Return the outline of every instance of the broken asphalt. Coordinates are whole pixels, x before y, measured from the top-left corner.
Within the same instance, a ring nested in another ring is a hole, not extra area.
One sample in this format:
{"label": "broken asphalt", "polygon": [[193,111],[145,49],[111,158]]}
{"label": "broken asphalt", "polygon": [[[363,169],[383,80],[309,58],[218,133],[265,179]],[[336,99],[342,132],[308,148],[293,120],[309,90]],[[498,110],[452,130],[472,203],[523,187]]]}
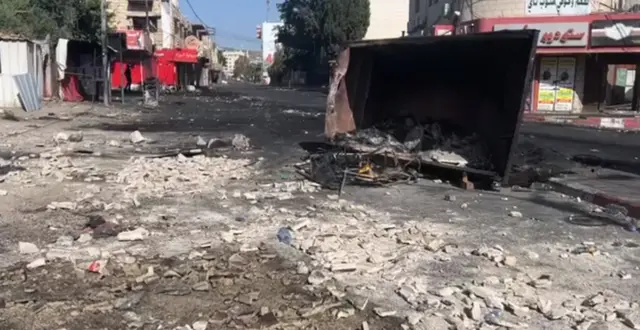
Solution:
{"label": "broken asphalt", "polygon": [[[347,187],[342,199],[296,176],[293,166],[304,153],[299,143],[322,140],[324,94],[253,86],[225,86],[214,92],[186,96],[166,95],[158,109],[51,106],[51,115],[36,113],[21,121],[3,121],[3,153],[14,158],[3,161],[13,170],[3,175],[0,215],[0,328],[15,329],[151,329],[304,328],[371,329],[525,328],[536,329],[625,329],[639,326],[637,234],[593,220],[599,226],[579,226],[567,220],[577,217],[592,219],[595,206],[552,191],[463,191],[438,181],[422,180],[416,184],[374,188]],[[591,152],[627,160],[634,155],[634,135],[618,136],[616,132],[571,131],[525,124],[520,161],[568,168],[579,166],[567,156]],[[207,150],[197,140],[230,139],[241,133],[249,138],[252,146]],[[175,151],[187,152],[202,148],[208,156],[181,157]],[[625,152],[608,142],[627,140]],[[137,129],[145,141],[130,140]],[[590,140],[601,141],[595,149]]]}

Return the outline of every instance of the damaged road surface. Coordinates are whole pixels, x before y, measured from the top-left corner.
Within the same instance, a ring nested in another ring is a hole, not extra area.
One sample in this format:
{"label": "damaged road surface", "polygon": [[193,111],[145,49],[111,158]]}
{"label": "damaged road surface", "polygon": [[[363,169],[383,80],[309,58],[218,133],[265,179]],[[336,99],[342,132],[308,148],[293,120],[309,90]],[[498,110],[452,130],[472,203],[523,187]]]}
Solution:
{"label": "damaged road surface", "polygon": [[[496,181],[506,184],[521,120],[521,113],[531,78],[537,35],[535,31],[504,32],[451,38],[406,38],[383,41],[361,42],[352,43],[340,54],[329,93],[325,121],[325,133],[336,148],[328,156],[311,158],[314,164],[306,175],[334,189],[345,175],[362,179],[368,168],[373,168],[373,172],[389,172],[389,166],[395,174],[381,173],[375,175],[383,182],[408,179],[420,173],[438,177],[443,176],[471,188],[468,179],[486,185]],[[327,168],[341,162],[342,169]],[[507,55],[499,50],[507,48],[512,50]],[[483,79],[468,79],[468,77],[483,77]]]}
{"label": "damaged road surface", "polygon": [[[354,118],[337,121],[335,135],[322,133],[321,109],[310,104],[309,94],[260,86],[228,86],[198,95],[164,95],[157,109],[88,108],[81,117],[42,124],[41,119],[1,120],[4,130],[0,179],[0,329],[32,330],[139,329],[199,330],[224,329],[539,329],[618,330],[639,328],[638,234],[599,220],[606,217],[627,220],[623,209],[599,208],[580,199],[541,189],[464,190],[443,182],[502,182],[509,164],[523,164],[519,158],[545,158],[545,150],[508,156],[508,144],[515,144],[511,124],[500,123],[501,117],[517,122],[508,105],[521,96],[504,88],[474,90],[473,82],[463,82],[464,96],[425,81],[425,93],[409,93],[410,84],[397,88],[372,78],[366,109],[386,108],[387,112],[359,111],[366,89],[359,87],[353,75],[337,75],[348,88],[345,93],[351,111],[335,111]],[[376,63],[385,57],[402,59],[412,40],[385,45],[374,42],[351,48],[350,72],[371,64],[354,60],[363,55]],[[308,143],[309,163],[297,164],[312,181],[297,177],[295,166],[303,152],[297,144],[329,135],[332,144]],[[445,87],[453,87],[460,75],[433,67],[430,72],[444,76]],[[437,102],[421,117],[420,106],[429,92]],[[518,44],[529,32],[496,35]],[[489,40],[480,45],[465,37],[446,37],[481,49]],[[341,192],[321,188],[319,175]],[[419,49],[444,38],[425,38]],[[68,119],[65,108],[48,111]],[[583,224],[599,215],[598,227]],[[375,65],[386,75],[384,61]],[[346,183],[374,186],[363,189]],[[521,62],[512,72],[528,66]]]}
{"label": "damaged road surface", "polygon": [[399,321],[377,319],[372,312],[356,310],[350,303],[322,288],[306,289],[308,274],[297,271],[295,265],[288,264],[266,247],[254,252],[235,252],[231,249],[219,250],[204,247],[192,250],[189,259],[169,258],[140,259],[119,253],[101,265],[86,269],[67,261],[54,262],[36,267],[21,265],[0,272],[0,291],[4,293],[0,303],[0,329],[182,329],[186,330],[223,329],[304,329],[319,326],[345,330],[358,328],[365,322],[376,328],[398,328]]}

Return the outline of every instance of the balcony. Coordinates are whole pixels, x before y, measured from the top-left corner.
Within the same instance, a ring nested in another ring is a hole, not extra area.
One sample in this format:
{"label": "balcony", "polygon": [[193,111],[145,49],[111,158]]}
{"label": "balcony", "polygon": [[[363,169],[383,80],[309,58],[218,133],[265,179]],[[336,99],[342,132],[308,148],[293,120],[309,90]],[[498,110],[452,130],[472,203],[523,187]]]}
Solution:
{"label": "balcony", "polygon": [[111,46],[115,49],[119,51],[121,47],[123,51],[127,50],[132,51],[144,51],[152,53],[153,49],[153,44],[150,35],[146,32],[142,30],[120,30],[115,33],[120,41],[120,47],[113,45]]}
{"label": "balcony", "polygon": [[127,7],[127,15],[131,17],[145,17],[147,12],[150,17],[160,17],[160,12],[159,7],[154,1],[150,0],[128,0]]}

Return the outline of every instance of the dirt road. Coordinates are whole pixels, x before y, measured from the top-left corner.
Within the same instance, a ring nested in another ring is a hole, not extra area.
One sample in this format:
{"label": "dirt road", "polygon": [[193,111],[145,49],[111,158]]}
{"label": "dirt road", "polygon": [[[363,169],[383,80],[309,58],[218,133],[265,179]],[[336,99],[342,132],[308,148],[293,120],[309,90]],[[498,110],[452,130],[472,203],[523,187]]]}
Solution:
{"label": "dirt road", "polygon": [[347,187],[343,199],[295,176],[292,166],[302,153],[297,143],[316,139],[323,129],[310,96],[296,106],[300,95],[283,97],[285,91],[260,90],[248,96],[232,92],[187,97],[168,96],[159,110],[57,107],[20,121],[1,121],[3,132],[0,196],[0,329],[227,329],[248,328],[297,329],[363,329],[363,322],[372,329],[483,329],[514,328],[545,329],[624,329],[639,326],[637,235],[614,225],[578,226],[569,221],[577,216],[589,218],[599,211],[591,204],[547,191],[505,191],[497,193],[458,190],[444,183],[424,180],[416,184],[376,188]]}

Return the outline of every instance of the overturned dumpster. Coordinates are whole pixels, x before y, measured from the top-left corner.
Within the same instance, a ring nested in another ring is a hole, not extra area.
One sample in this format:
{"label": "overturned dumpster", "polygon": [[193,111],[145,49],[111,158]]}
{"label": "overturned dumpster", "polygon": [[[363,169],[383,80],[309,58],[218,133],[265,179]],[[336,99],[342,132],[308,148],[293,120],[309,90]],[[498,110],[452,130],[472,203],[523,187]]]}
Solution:
{"label": "overturned dumpster", "polygon": [[[334,146],[340,147],[342,155],[323,155],[323,164],[328,162],[334,164],[335,180],[340,180],[341,173],[353,172],[360,177],[364,170],[371,179],[390,166],[409,174],[408,168],[438,175],[452,175],[464,183],[470,181],[496,182],[506,184],[526,98],[530,90],[538,33],[534,30],[506,31],[459,36],[402,38],[398,39],[361,41],[347,44],[334,67],[328,98],[325,121],[325,133]],[[315,165],[310,176],[324,170]],[[345,168],[336,170],[336,163]]]}

